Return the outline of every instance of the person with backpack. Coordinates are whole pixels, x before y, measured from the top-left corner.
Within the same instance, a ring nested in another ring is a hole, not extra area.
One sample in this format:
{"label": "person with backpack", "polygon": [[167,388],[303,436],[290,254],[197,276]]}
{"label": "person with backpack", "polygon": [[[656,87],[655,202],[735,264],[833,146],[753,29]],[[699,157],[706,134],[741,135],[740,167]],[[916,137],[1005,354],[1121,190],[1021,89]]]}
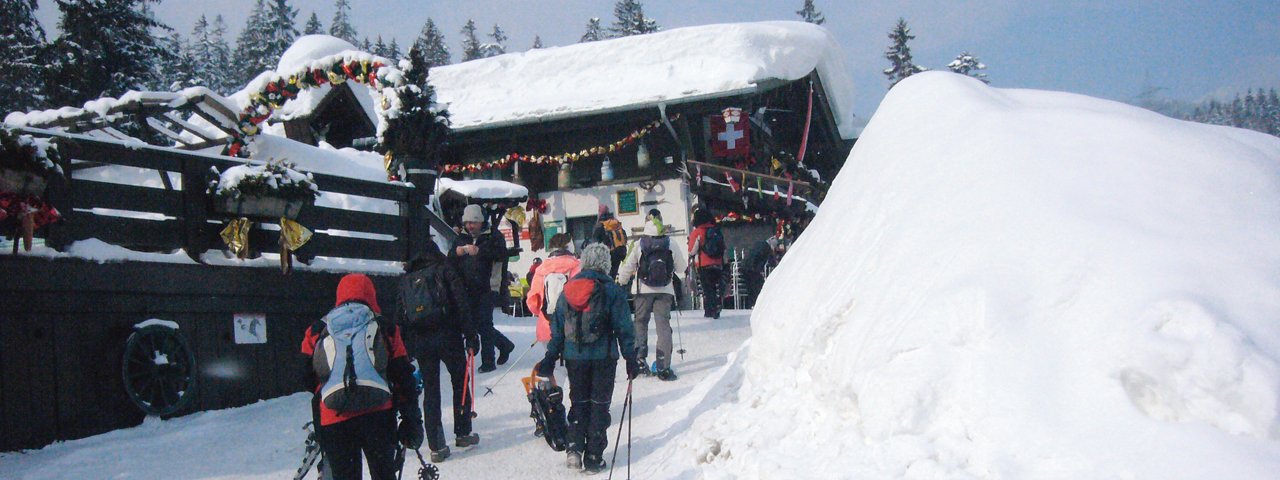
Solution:
{"label": "person with backpack", "polygon": [[583,249],[581,256],[582,271],[565,284],[563,298],[551,317],[551,338],[544,358],[537,367],[538,376],[550,377],[557,360],[563,357],[570,385],[569,427],[566,466],[572,469],[581,469],[590,474],[607,468],[603,456],[607,443],[607,429],[611,421],[609,411],[613,393],[618,358],[625,358],[627,377],[630,381],[638,375],[640,366],[634,352],[634,328],[625,292],[608,277],[609,262],[608,249],[604,245],[592,244]]}
{"label": "person with backpack", "polygon": [[673,346],[670,319],[675,296],[673,281],[675,272],[685,270],[687,261],[684,256],[675,254],[669,238],[661,233],[660,223],[652,220],[645,223],[643,233],[619,268],[617,283],[623,285],[638,277],[635,298],[635,354],[642,366],[640,374],[648,374],[648,327],[651,314],[655,320],[657,335],[656,359],[652,373],[665,382],[675,380],[676,376],[670,367]]}
{"label": "person with backpack", "polygon": [[616,275],[619,266],[626,255],[627,235],[620,221],[615,218],[606,205],[600,203],[598,219],[588,243],[599,243],[604,245],[609,249],[611,269],[608,273],[611,277]]}
{"label": "person with backpack", "polygon": [[694,210],[692,221],[695,227],[688,237],[688,248],[696,270],[703,297],[704,316],[715,319],[719,318],[721,310],[721,298],[720,287],[723,275],[723,257],[726,248],[721,230],[707,209],[700,207]]}
{"label": "person with backpack", "polygon": [[748,308],[753,308],[764,283],[766,270],[777,265],[776,252],[780,246],[776,236],[771,236],[764,240],[755,242],[747,251],[740,265],[740,271],[744,279],[748,292],[746,304]]}
{"label": "person with backpack", "polygon": [[[515,345],[493,326],[493,310],[495,306],[495,289],[501,282],[494,282],[495,265],[505,260],[508,251],[501,235],[485,229],[485,219],[481,205],[470,204],[465,207],[462,217],[463,229],[454,242],[448,256],[462,277],[470,303],[470,314],[481,340],[479,372],[486,373],[495,370],[495,348],[497,352],[496,364],[505,364]],[[503,272],[498,270],[498,276]]]}
{"label": "person with backpack", "polygon": [[561,296],[564,284],[581,271],[580,261],[567,249],[573,238],[567,233],[557,233],[550,238],[548,247],[551,251],[547,259],[534,271],[527,300],[527,306],[537,319],[535,330],[536,341],[544,343],[549,342],[551,337],[549,318]]}
{"label": "person with backpack", "polygon": [[[335,307],[305,330],[300,352],[306,357],[305,379],[313,386],[312,412],[319,444],[334,480],[362,479],[361,458],[363,451],[373,480],[392,480],[401,466],[396,464],[397,443],[411,449],[420,448],[424,435],[413,370],[399,328],[382,318],[373,282],[364,274],[348,274],[341,279],[337,287]],[[397,427],[397,411],[401,417]]]}
{"label": "person with backpack", "polygon": [[399,284],[398,313],[409,350],[418,363],[423,381],[423,411],[425,415],[426,437],[432,463],[442,462],[452,454],[444,436],[441,414],[440,364],[444,364],[449,376],[452,389],[453,425],[456,447],[467,447],[478,443],[479,435],[472,432],[472,416],[474,400],[467,390],[466,379],[467,374],[466,357],[469,352],[472,356],[481,346],[469,308],[466,291],[460,276],[451,266],[434,241],[428,241],[424,251],[409,262]]}

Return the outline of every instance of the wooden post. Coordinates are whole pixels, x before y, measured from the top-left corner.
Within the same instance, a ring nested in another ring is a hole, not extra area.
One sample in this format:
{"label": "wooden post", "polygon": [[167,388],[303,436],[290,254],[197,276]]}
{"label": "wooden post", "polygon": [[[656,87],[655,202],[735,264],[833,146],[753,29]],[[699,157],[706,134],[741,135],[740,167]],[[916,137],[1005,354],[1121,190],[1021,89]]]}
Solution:
{"label": "wooden post", "polygon": [[[208,172],[207,165],[184,155],[181,160],[182,212],[182,241],[184,250],[190,258],[198,263],[203,263],[201,257],[209,248],[210,235],[207,231],[207,197],[206,190],[208,186],[207,178]],[[161,173],[167,176],[167,171]]]}

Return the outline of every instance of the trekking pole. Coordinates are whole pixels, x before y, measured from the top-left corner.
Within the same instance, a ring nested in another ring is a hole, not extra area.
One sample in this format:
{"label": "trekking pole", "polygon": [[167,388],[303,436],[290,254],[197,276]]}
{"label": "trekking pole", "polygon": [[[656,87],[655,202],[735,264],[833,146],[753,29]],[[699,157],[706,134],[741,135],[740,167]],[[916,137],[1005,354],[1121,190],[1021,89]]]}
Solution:
{"label": "trekking pole", "polygon": [[502,381],[505,377],[532,349],[537,343],[536,338],[523,353],[515,359],[502,375],[485,387],[485,393],[481,396],[488,396],[494,393],[492,388]]}
{"label": "trekking pole", "polygon": [[[633,379],[628,379],[627,390],[623,405],[622,414],[619,422],[618,433],[615,439],[615,448],[610,463],[610,471],[608,477],[611,480],[616,461],[623,426],[623,422],[627,419],[628,413],[632,407],[632,389]],[[628,433],[628,480],[630,477],[629,469],[630,447],[630,433]]]}
{"label": "trekking pole", "polygon": [[406,453],[407,447],[401,444],[394,459],[397,466],[397,480],[401,480],[403,475],[404,465],[406,461]]}
{"label": "trekking pole", "polygon": [[475,410],[474,387],[474,353],[467,349],[466,373],[464,375],[464,382],[463,403],[467,405],[467,399],[470,398],[471,414],[472,419],[479,417]]}
{"label": "trekking pole", "polygon": [[439,480],[439,469],[433,464],[427,462],[421,453],[419,449],[413,449],[419,459],[421,467],[418,472],[419,480]]}
{"label": "trekking pole", "polygon": [[676,328],[677,338],[679,343],[677,352],[680,356],[682,362],[683,361],[686,350],[683,346],[681,324],[682,311],[679,309],[679,305],[676,305],[677,308],[676,313]]}

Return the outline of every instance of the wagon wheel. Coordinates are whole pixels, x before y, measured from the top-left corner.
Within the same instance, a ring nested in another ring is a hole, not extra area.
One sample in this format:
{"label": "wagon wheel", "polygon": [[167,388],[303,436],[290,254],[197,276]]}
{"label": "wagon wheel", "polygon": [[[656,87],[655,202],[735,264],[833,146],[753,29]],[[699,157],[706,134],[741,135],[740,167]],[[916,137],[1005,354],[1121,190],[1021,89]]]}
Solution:
{"label": "wagon wheel", "polygon": [[175,329],[153,325],[141,328],[131,334],[126,343],[122,368],[124,387],[131,400],[144,412],[150,415],[171,415],[189,403],[194,394],[196,375],[196,364],[193,352]]}

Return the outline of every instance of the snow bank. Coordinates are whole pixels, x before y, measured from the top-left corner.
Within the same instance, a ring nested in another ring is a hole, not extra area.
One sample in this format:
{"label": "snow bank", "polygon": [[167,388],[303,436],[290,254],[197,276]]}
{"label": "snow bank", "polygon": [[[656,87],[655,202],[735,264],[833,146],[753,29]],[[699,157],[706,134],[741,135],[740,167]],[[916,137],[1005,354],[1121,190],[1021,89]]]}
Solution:
{"label": "snow bank", "polygon": [[701,478],[1272,478],[1280,469],[1280,367],[1280,140],[1250,131],[1178,121],[1122,104],[1067,93],[995,89],[956,74],[926,73],[906,80],[891,91],[867,127],[811,226],[769,279],[752,319],[753,339],[738,400],[707,415],[659,454],[680,458],[662,478],[681,474],[680,463],[697,462]]}
{"label": "snow bank", "polygon": [[772,79],[797,80],[817,69],[830,100],[842,135],[851,139],[854,131],[852,104],[854,86],[834,37],[822,27],[802,22],[761,22],[687,27],[644,35],[515,53],[433,68],[429,78],[440,102],[448,105],[453,127],[459,129],[502,122],[532,121],[554,116],[596,112],[618,107],[637,107],[728,94]]}
{"label": "snow bank", "polygon": [[437,182],[435,192],[436,196],[442,196],[447,192],[452,191],[470,199],[483,200],[514,199],[527,198],[529,194],[528,189],[521,185],[499,180],[478,179],[474,180],[455,180],[444,177],[440,177]]}

